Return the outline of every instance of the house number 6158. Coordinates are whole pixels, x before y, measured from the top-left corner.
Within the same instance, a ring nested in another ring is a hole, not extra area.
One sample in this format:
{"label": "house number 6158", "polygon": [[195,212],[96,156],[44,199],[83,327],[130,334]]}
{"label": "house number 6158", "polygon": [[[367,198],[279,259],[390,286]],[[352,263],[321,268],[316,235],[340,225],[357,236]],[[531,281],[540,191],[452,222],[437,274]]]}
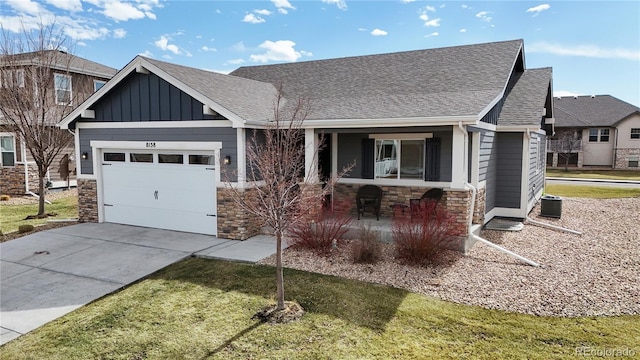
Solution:
{"label": "house number 6158", "polygon": [[156,146],[156,142],[146,142],[146,148],[155,148]]}

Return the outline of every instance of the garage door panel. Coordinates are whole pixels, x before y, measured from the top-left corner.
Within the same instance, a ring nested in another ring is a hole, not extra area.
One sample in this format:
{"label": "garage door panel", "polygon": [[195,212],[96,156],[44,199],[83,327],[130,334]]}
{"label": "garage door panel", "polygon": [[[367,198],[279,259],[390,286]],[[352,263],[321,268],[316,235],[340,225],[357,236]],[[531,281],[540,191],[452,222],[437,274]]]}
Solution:
{"label": "garage door panel", "polygon": [[217,223],[216,216],[216,192],[215,173],[211,167],[176,164],[122,163],[103,163],[102,170],[104,221],[111,222],[216,235]]}

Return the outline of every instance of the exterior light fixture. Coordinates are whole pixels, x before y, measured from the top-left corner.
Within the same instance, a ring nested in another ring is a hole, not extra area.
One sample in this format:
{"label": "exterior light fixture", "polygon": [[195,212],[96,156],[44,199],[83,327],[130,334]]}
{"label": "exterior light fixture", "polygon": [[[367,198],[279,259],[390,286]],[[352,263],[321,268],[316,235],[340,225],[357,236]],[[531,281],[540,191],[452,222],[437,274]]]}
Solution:
{"label": "exterior light fixture", "polygon": [[224,157],[223,162],[226,166],[227,165],[231,164],[231,157],[232,156],[228,155]]}
{"label": "exterior light fixture", "polygon": [[88,158],[88,152],[83,152],[81,155],[81,157],[83,160],[87,160]]}

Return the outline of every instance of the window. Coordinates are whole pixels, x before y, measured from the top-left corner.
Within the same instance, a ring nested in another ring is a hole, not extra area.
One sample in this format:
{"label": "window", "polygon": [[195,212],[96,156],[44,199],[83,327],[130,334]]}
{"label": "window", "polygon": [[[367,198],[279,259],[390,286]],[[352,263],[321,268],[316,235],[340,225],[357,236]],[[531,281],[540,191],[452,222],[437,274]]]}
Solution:
{"label": "window", "polygon": [[409,139],[405,140],[387,139],[377,139],[375,149],[376,153],[375,158],[375,178],[419,179],[423,179],[424,175],[424,167],[425,143],[424,139]]}
{"label": "window", "polygon": [[145,153],[131,153],[130,156],[130,162],[132,162],[153,163],[153,154]]}
{"label": "window", "polygon": [[214,156],[210,155],[189,155],[189,164],[194,165],[214,165],[215,163]]}
{"label": "window", "polygon": [[630,138],[633,139],[640,139],[640,128],[632,128],[630,131]]}
{"label": "window", "polygon": [[184,163],[182,154],[159,154],[158,157],[159,163],[174,164],[182,164]]}
{"label": "window", "polygon": [[125,160],[125,153],[112,153],[108,152],[103,154],[104,161],[120,162],[124,162]]}
{"label": "window", "polygon": [[604,129],[589,129],[589,142],[609,142],[610,133],[610,129],[602,128]]}
{"label": "window", "polygon": [[106,81],[98,80],[93,80],[94,84],[94,92],[100,89],[100,88],[106,84]]}
{"label": "window", "polygon": [[14,137],[10,135],[2,135],[0,138],[0,166],[6,167],[15,165],[15,154]]}
{"label": "window", "polygon": [[628,167],[637,167],[639,166],[639,162],[640,156],[636,155],[633,155],[628,157]]}
{"label": "window", "polygon": [[16,70],[16,75],[15,77],[16,85],[21,88],[25,86],[25,74],[23,69],[18,69],[20,70]]}
{"label": "window", "polygon": [[71,105],[72,97],[72,89],[71,76],[62,74],[54,74],[55,98],[56,104],[61,105]]}

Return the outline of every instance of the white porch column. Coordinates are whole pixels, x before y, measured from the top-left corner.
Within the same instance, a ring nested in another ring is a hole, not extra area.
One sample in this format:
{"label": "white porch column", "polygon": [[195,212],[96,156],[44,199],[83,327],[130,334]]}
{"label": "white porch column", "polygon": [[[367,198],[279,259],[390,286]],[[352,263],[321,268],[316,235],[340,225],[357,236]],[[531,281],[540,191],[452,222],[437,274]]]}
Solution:
{"label": "white porch column", "polygon": [[246,137],[246,130],[243,128],[237,128],[237,158],[236,162],[238,171],[237,172],[237,182],[238,188],[244,188],[245,184],[246,174],[246,148],[247,144]]}
{"label": "white porch column", "polygon": [[464,189],[464,185],[467,179],[467,159],[465,155],[466,151],[465,140],[466,129],[462,130],[459,126],[453,126],[452,147],[452,183],[451,185],[453,189]]}
{"label": "white porch column", "polygon": [[318,139],[313,129],[305,129],[305,176],[309,181],[314,183],[319,181],[318,174],[318,155],[317,153]]}

